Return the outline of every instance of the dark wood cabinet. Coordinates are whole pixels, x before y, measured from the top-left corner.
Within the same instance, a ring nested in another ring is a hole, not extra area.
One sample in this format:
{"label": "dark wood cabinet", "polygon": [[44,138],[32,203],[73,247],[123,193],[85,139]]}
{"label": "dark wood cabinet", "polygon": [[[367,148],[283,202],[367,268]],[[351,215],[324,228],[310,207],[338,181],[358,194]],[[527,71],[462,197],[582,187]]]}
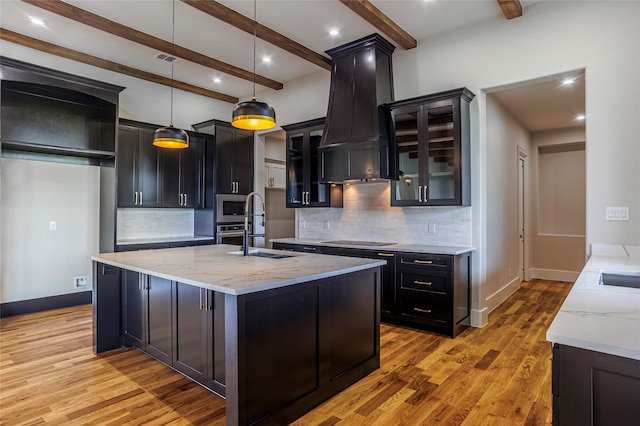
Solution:
{"label": "dark wood cabinet", "polygon": [[445,92],[409,99],[388,104],[391,116],[391,143],[395,145],[395,168],[398,172],[397,180],[391,182],[391,206],[469,206],[471,202],[470,189],[470,153],[469,104],[475,95],[463,88]]}
{"label": "dark wood cabinet", "polygon": [[174,296],[174,346],[172,367],[224,397],[225,392],[224,349],[224,304],[223,295],[209,290],[175,281]]}
{"label": "dark wood cabinet", "polygon": [[118,129],[117,154],[116,166],[117,174],[118,207],[159,207],[161,203],[160,193],[160,161],[158,148],[152,145],[154,134],[154,130],[123,124],[119,124]]}
{"label": "dark wood cabinet", "polygon": [[122,270],[122,279],[124,299],[123,315],[124,333],[125,344],[135,346],[143,350],[152,356],[170,365],[172,358],[172,287],[171,281],[162,278],[150,276],[127,270]]}
{"label": "dark wood cabinet", "polygon": [[365,250],[324,246],[318,250],[323,254],[377,259],[385,260],[387,264],[381,268],[381,317],[383,320],[388,319],[392,319],[396,317],[396,290],[395,286],[396,276],[396,253],[382,250]]}
{"label": "dark wood cabinet", "polygon": [[160,151],[161,165],[161,179],[162,185],[161,190],[163,207],[180,207],[195,208],[199,207],[202,199],[200,194],[201,190],[200,180],[202,176],[203,167],[201,163],[204,156],[203,152],[206,136],[189,133],[189,147],[185,149],[163,149]]}
{"label": "dark wood cabinet", "polygon": [[249,193],[253,190],[254,167],[254,134],[255,133],[219,124],[215,126],[216,193],[221,194],[241,194],[245,195]]}
{"label": "dark wood cabinet", "polygon": [[470,301],[471,277],[471,254],[445,255],[427,254],[385,250],[360,249],[319,245],[273,242],[273,249],[366,258],[379,258],[387,260],[387,265],[381,268],[381,318],[388,322],[411,326],[455,337],[469,324],[471,306]]}
{"label": "dark wood cabinet", "polygon": [[588,425],[611,426],[639,424],[640,414],[640,361],[619,356],[554,343],[552,351],[552,425],[557,426]]}
{"label": "dark wood cabinet", "polygon": [[287,167],[286,190],[287,194],[286,199],[287,207],[291,208],[314,207],[342,207],[342,184],[331,184],[321,181],[320,159],[318,149],[323,132],[324,124],[324,119],[317,119],[282,127],[286,131]]}

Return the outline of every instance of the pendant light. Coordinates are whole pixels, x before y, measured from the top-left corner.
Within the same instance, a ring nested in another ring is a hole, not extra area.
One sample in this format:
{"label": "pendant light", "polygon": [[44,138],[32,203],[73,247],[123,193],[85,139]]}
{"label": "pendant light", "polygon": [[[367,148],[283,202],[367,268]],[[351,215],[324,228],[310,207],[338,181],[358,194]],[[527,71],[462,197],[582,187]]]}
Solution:
{"label": "pendant light", "polygon": [[263,130],[272,128],[276,126],[275,110],[267,103],[256,100],[255,91],[256,67],[256,28],[257,24],[256,19],[256,0],[254,0],[254,13],[253,56],[253,95],[250,101],[246,101],[236,104],[233,110],[231,123],[234,127],[247,130]]}
{"label": "pendant light", "polygon": [[[173,115],[173,97],[174,75],[174,66],[172,60],[171,65],[171,79],[170,126],[159,128],[155,131],[154,136],[153,145],[162,148],[178,149],[189,148],[189,139],[188,134],[184,130],[173,127],[172,117]],[[175,19],[175,0],[173,0],[172,23],[172,48],[174,45]]]}

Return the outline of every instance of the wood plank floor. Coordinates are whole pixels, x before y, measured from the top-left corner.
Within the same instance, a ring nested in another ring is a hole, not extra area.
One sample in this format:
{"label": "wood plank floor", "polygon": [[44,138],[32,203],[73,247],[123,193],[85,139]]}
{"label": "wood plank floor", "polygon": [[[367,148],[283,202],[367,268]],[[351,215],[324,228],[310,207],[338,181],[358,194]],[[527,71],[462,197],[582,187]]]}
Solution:
{"label": "wood plank floor", "polygon": [[[481,329],[468,328],[456,340],[417,330],[381,324],[381,368],[296,421],[294,425],[430,425],[438,423],[456,425],[550,425],[550,345],[545,339],[546,330],[570,289],[572,284],[538,280],[523,284],[520,290],[489,315],[489,325]],[[62,424],[67,425],[186,425],[191,424],[224,425],[224,401],[165,366],[134,349],[122,349],[97,357],[91,350],[91,306],[75,307],[0,319],[0,425]]]}

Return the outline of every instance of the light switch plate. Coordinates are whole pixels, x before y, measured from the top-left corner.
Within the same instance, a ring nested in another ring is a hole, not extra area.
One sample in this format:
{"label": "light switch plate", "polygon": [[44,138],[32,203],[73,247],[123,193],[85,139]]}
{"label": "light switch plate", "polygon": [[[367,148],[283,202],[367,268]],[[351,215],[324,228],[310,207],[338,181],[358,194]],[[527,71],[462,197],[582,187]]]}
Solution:
{"label": "light switch plate", "polygon": [[606,221],[629,221],[629,207],[606,207]]}

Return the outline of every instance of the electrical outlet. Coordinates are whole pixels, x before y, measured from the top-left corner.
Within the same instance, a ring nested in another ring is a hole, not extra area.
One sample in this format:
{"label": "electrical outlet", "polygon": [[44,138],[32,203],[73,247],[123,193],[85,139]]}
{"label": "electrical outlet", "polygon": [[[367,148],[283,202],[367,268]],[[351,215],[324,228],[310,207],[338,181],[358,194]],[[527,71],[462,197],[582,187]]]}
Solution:
{"label": "electrical outlet", "polygon": [[429,223],[428,226],[428,232],[431,233],[435,233],[436,231],[436,224],[434,223]]}
{"label": "electrical outlet", "polygon": [[56,231],[57,227],[57,222],[53,221],[50,221],[49,224],[49,230],[52,231]]}
{"label": "electrical outlet", "polygon": [[326,220],[325,220],[323,225],[324,227],[324,229],[330,229],[330,221]]}
{"label": "electrical outlet", "polygon": [[87,276],[82,276],[78,277],[74,277],[74,281],[75,287],[85,287],[89,285],[89,277]]}

